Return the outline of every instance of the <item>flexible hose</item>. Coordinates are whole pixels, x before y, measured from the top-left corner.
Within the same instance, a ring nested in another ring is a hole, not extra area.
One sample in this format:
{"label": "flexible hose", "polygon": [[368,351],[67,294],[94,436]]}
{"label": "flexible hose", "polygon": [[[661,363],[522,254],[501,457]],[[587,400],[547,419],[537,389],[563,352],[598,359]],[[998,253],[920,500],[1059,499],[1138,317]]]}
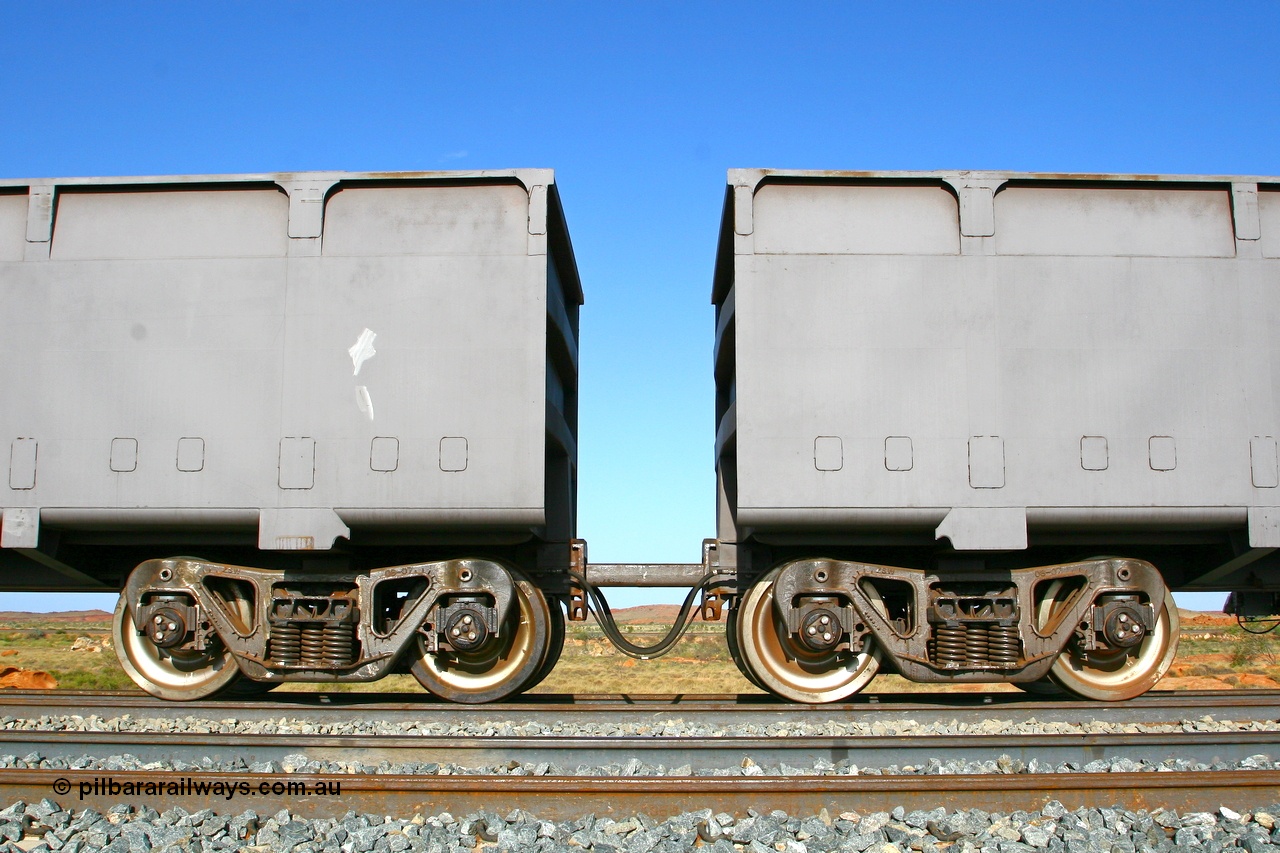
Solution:
{"label": "flexible hose", "polygon": [[663,656],[677,644],[696,616],[690,612],[697,596],[719,578],[715,575],[708,575],[690,590],[670,631],[658,642],[651,646],[642,646],[631,642],[622,637],[610,608],[602,593],[582,575],[569,570],[568,575],[587,594],[592,611],[596,614],[604,634],[617,649],[627,656],[641,660],[648,660]]}
{"label": "flexible hose", "polygon": [[[1267,618],[1247,618],[1237,614],[1236,618],[1238,626],[1248,633],[1256,635],[1261,635],[1273,632],[1280,626],[1280,620],[1276,620],[1275,617]],[[1255,625],[1266,625],[1266,627],[1254,628]]]}

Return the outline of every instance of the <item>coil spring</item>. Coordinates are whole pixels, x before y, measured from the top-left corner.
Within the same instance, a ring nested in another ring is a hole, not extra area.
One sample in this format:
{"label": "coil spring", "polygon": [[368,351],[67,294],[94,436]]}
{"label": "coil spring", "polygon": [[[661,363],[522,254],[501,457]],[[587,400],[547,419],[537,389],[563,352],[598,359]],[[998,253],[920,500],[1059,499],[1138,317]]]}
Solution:
{"label": "coil spring", "polygon": [[966,663],[972,665],[985,665],[990,662],[987,629],[985,624],[970,624],[966,625],[965,650]]}
{"label": "coil spring", "polygon": [[271,629],[269,658],[277,664],[286,665],[297,665],[301,659],[302,640],[300,627],[296,624],[273,625]]}
{"label": "coil spring", "polygon": [[301,664],[308,667],[321,668],[325,665],[324,650],[324,625],[320,623],[304,623],[301,628]]}
{"label": "coil spring", "polygon": [[290,623],[272,626],[269,658],[278,665],[295,666],[302,665],[318,668],[344,666],[355,661],[355,643],[353,626],[349,624]]}
{"label": "coil spring", "polygon": [[331,623],[324,629],[323,644],[323,652],[325,660],[330,666],[344,666],[354,662],[355,658],[355,642],[352,625]]}
{"label": "coil spring", "polygon": [[966,633],[963,625],[936,625],[931,643],[932,647],[930,653],[936,663],[943,664],[960,664],[965,661]]}
{"label": "coil spring", "polygon": [[929,642],[929,655],[935,663],[945,665],[995,666],[1012,667],[1017,665],[1021,651],[1021,643],[1017,627],[1013,625],[1004,626],[992,623],[982,624],[969,623],[957,625],[937,625]]}
{"label": "coil spring", "polygon": [[994,664],[1013,667],[1017,664],[1020,654],[1020,639],[1017,626],[992,624],[988,627],[987,636],[990,662]]}

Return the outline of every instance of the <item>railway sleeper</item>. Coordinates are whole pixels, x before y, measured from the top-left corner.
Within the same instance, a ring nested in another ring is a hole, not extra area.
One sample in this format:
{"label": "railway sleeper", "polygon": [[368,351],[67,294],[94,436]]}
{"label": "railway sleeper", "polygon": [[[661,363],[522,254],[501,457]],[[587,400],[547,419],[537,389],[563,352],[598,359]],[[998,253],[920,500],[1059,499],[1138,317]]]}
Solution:
{"label": "railway sleeper", "polygon": [[1172,598],[1155,566],[1137,559],[1106,558],[1017,570],[956,573],[926,571],[828,559],[798,560],[777,567],[743,592],[730,626],[730,646],[744,674],[763,688],[799,702],[827,702],[845,698],[865,686],[885,663],[915,682],[1011,682],[1035,692],[1064,691],[1099,700],[1125,700],[1149,690],[1167,670],[1176,652],[1178,618]]}
{"label": "railway sleeper", "polygon": [[381,568],[361,573],[311,573],[243,567],[183,557],[145,561],[127,579],[115,616],[116,649],[126,671],[144,689],[161,698],[179,700],[203,698],[231,688],[250,693],[289,681],[328,682],[368,682],[407,668],[430,691],[446,699],[463,702],[492,701],[530,686],[549,670],[564,638],[558,606],[516,570],[490,560],[460,559]]}

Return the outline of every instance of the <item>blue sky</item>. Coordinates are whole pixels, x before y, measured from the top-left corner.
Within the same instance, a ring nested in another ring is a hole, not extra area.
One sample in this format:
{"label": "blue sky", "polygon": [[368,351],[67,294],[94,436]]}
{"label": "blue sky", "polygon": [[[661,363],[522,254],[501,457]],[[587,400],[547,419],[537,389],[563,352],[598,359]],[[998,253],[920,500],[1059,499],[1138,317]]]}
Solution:
{"label": "blue sky", "polygon": [[[710,281],[727,167],[834,169],[995,169],[1049,171],[1277,174],[1280,170],[1280,3],[902,3],[898,4],[618,3],[9,3],[2,4],[0,173],[12,177],[343,170],[551,167],[556,170],[587,299],[581,320],[580,529],[597,561],[695,561],[701,539],[714,531]],[[29,598],[0,595],[0,608],[38,605]]]}

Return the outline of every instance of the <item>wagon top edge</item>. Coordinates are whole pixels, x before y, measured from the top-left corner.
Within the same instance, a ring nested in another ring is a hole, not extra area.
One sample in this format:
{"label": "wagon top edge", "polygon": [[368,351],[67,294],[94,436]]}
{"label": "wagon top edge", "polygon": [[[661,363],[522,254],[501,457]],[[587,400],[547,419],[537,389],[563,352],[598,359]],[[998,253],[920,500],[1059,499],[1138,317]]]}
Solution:
{"label": "wagon top edge", "polygon": [[520,168],[503,170],[413,171],[320,171],[140,176],[118,176],[14,179],[0,177],[0,187],[60,186],[93,186],[206,184],[285,183],[303,181],[327,182],[376,181],[398,182],[405,181],[515,181],[527,188],[554,184],[554,169]]}
{"label": "wagon top edge", "polygon": [[1186,183],[1224,184],[1241,183],[1280,184],[1280,176],[1147,174],[1131,173],[1092,173],[961,170],[800,170],[757,168],[735,168],[727,171],[727,182],[730,186],[753,187],[769,179],[795,179],[807,181],[819,181],[874,180],[878,179],[946,181],[959,179],[969,181],[1098,182]]}

